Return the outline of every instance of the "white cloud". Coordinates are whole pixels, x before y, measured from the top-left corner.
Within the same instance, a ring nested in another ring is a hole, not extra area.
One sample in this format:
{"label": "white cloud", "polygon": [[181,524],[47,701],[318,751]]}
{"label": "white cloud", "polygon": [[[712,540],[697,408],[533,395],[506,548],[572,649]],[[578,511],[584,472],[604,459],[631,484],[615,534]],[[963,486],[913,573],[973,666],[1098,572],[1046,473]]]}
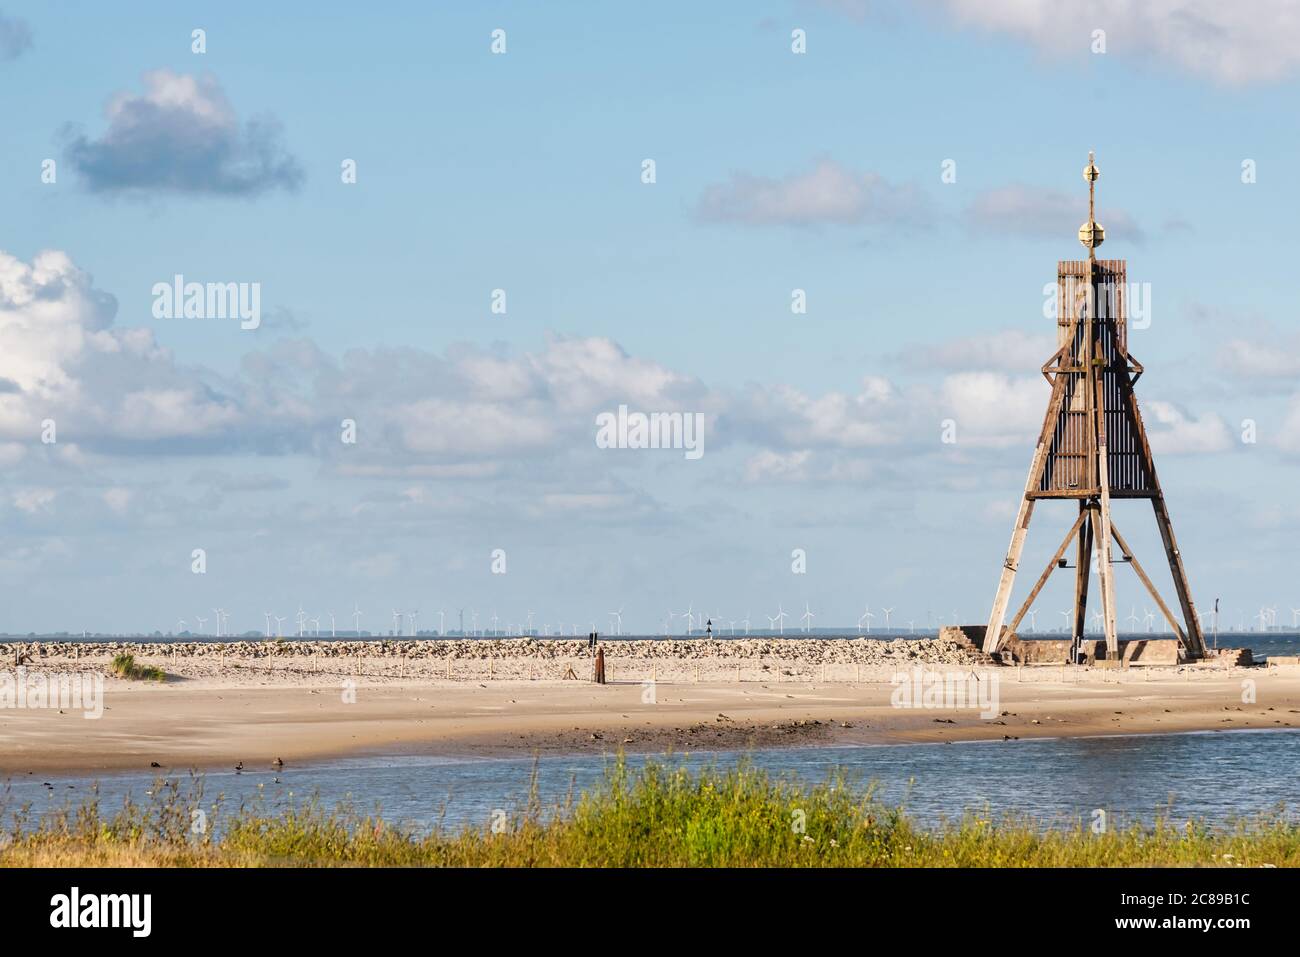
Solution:
{"label": "white cloud", "polygon": [[1269,337],[1262,337],[1251,340],[1239,338],[1230,340],[1224,344],[1218,354],[1219,360],[1223,368],[1233,374],[1247,379],[1262,378],[1278,378],[1293,380],[1300,377],[1300,340],[1292,336],[1289,341],[1282,341]]}
{"label": "white cloud", "polygon": [[896,223],[917,224],[928,222],[930,218],[928,199],[916,185],[893,185],[875,172],[856,172],[828,158],[822,158],[809,170],[778,178],[770,178],[743,172],[732,173],[729,182],[707,186],[697,203],[696,216],[703,221],[758,226],[778,225],[799,226]]}
{"label": "white cloud", "polygon": [[1300,67],[1300,7],[1289,0],[1256,0],[1248,5],[1211,0],[1047,0],[935,0],[956,22],[1019,37],[1051,57],[1089,57],[1092,31],[1106,30],[1108,56],[1136,59],[1155,57],[1187,72],[1229,85],[1274,81],[1290,76]]}
{"label": "white cloud", "polygon": [[1203,453],[1225,451],[1233,446],[1233,434],[1221,417],[1211,411],[1198,416],[1193,416],[1169,402],[1148,400],[1140,403],[1150,443],[1154,454]]}
{"label": "white cloud", "polygon": [[96,437],[103,441],[157,440],[171,437],[209,435],[240,421],[231,400],[212,387],[177,368],[170,353],[158,345],[148,329],[113,329],[116,300],[94,287],[90,276],[78,269],[64,252],[48,251],[37,254],[30,265],[0,251],[0,369],[7,386],[0,391],[0,438],[28,441],[40,436],[43,420],[54,419],[59,441]]}
{"label": "white cloud", "polygon": [[116,93],[105,109],[108,128],[97,141],[80,134],[71,136],[66,148],[67,159],[94,191],[131,191],[158,190],[248,197],[276,188],[296,189],[305,177],[299,163],[281,147],[279,122],[263,117],[241,124],[215,77],[185,75],[163,68],[144,74],[144,93]]}
{"label": "white cloud", "polygon": [[743,475],[747,482],[761,482],[804,481],[809,478],[808,467],[812,454],[810,450],[798,450],[787,452],[779,452],[765,448],[751,456],[744,465]]}
{"label": "white cloud", "polygon": [[[941,384],[936,405],[938,411],[956,422],[958,447],[995,447],[1021,446],[1029,449],[1037,439],[1050,395],[1050,389],[1042,377],[1017,377],[995,372],[982,371],[957,373],[947,376]],[[936,421],[933,432],[940,432]]]}
{"label": "white cloud", "polygon": [[31,514],[49,510],[57,497],[55,490],[47,488],[26,488],[16,491],[13,495],[13,503],[16,508]]}

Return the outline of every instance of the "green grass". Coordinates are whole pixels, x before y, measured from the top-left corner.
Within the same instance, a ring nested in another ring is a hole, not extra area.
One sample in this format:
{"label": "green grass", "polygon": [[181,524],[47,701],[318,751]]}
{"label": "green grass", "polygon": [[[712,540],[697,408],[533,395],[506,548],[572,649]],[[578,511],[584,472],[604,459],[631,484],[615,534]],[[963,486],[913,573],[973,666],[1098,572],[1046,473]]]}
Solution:
{"label": "green grass", "polygon": [[1050,829],[1028,820],[971,814],[934,828],[921,828],[901,809],[876,801],[870,788],[855,791],[838,775],[815,787],[773,777],[746,764],[729,770],[709,768],[697,771],[654,761],[635,771],[620,760],[611,766],[601,787],[557,807],[543,808],[535,797],[499,817],[497,827],[466,828],[455,833],[412,834],[348,806],[327,810],[311,799],[285,811],[268,815],[260,800],[227,811],[220,800],[205,803],[202,779],[158,781],[146,803],[129,802],[112,814],[103,814],[96,798],[36,820],[27,808],[7,810],[0,796],[6,831],[0,835],[0,865],[235,866],[579,866],[588,867],[1023,866],[1046,867],[1145,866],[1300,866],[1300,828],[1283,813],[1218,826],[1165,819],[1094,834],[1084,823]]}
{"label": "green grass", "polygon": [[110,667],[111,672],[121,678],[136,680],[164,681],[166,677],[165,672],[157,667],[140,665],[135,662],[133,654],[120,653],[113,658]]}

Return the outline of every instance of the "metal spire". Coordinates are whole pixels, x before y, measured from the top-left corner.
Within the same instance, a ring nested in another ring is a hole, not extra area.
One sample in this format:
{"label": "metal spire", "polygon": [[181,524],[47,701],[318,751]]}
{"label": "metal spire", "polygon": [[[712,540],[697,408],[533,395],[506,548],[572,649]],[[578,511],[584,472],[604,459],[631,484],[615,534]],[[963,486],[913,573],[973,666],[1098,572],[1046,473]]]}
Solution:
{"label": "metal spire", "polygon": [[1089,184],[1089,221],[1079,228],[1078,234],[1079,240],[1089,251],[1089,259],[1095,261],[1095,250],[1105,239],[1104,227],[1095,221],[1095,184],[1100,172],[1094,161],[1094,153],[1090,151],[1088,164],[1083,171],[1083,177]]}

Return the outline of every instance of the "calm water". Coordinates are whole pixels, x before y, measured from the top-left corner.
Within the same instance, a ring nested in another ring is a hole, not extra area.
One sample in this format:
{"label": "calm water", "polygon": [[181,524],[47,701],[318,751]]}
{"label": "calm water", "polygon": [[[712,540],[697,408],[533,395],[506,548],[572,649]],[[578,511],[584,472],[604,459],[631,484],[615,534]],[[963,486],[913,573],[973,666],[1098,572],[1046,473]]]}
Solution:
{"label": "calm water", "polygon": [[[1046,823],[1062,823],[1104,807],[1122,819],[1150,821],[1158,809],[1170,808],[1176,817],[1202,817],[1213,822],[1273,809],[1293,799],[1300,782],[1300,731],[1234,732],[926,745],[814,748],[750,752],[754,765],[816,783],[838,766],[859,784],[876,781],[886,802],[903,802],[918,819],[932,823],[968,808],[1027,813]],[[496,808],[510,809],[525,798],[535,765],[542,799],[549,806],[598,783],[612,758],[597,756],[550,757],[541,759],[462,759],[405,756],[398,758],[356,757],[274,772],[206,772],[206,801],[224,793],[227,807],[260,798],[268,812],[316,794],[327,807],[346,801],[367,812],[379,807],[387,820],[418,828],[486,823]],[[98,780],[102,808],[115,809],[126,793],[143,802],[154,784],[152,774],[134,773],[85,777],[21,776],[8,780],[7,810],[28,802],[34,814],[81,801]],[[712,762],[724,767],[742,758],[738,752],[718,752],[668,759],[696,766]]]}

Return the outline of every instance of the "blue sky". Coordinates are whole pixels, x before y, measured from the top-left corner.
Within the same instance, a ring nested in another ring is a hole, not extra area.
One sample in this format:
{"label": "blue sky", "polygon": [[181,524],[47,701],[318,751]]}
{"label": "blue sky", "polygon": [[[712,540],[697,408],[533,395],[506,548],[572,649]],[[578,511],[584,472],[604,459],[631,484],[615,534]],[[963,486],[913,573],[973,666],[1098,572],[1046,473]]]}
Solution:
{"label": "blue sky", "polygon": [[[585,629],[622,604],[627,628],[660,629],[668,612],[702,607],[728,621],[811,605],[818,625],[854,624],[867,601],[905,624],[985,618],[1047,392],[1037,368],[1052,350],[1041,297],[1059,258],[1077,258],[1087,150],[1097,150],[1106,256],[1128,259],[1130,279],[1152,284],[1152,326],[1133,331],[1132,350],[1149,369],[1138,388],[1199,606],[1223,595],[1228,624],[1270,605],[1289,623],[1298,511],[1288,496],[1300,442],[1300,336],[1290,315],[1297,132],[1290,122],[1300,71],[1300,24],[1282,3],[1238,9],[1180,0],[1158,19],[1137,3],[866,4],[852,0],[631,7],[609,4],[406,4],[304,15],[252,4],[28,4],[0,2],[1,207],[0,390],[0,579],[8,594],[0,630],[166,630],[222,605],[237,631],[262,627],[263,612],[364,610],[363,628],[386,628],[392,608],[457,611]],[[618,406],[706,415],[706,455],[595,448],[594,415]],[[180,273],[195,281],[260,283],[265,323],[255,331],[221,319],[154,319],[152,287]],[[1116,520],[1153,571],[1161,554],[1148,511],[1132,504]],[[1040,507],[1024,567],[1046,560],[1070,519]],[[1151,602],[1122,578],[1121,618]],[[1040,627],[1069,602],[1046,592]],[[339,443],[339,421],[358,421],[357,445]],[[791,574],[792,549],[807,551],[808,573]],[[207,574],[191,574],[192,549],[206,549]],[[489,311],[492,289],[507,291],[506,315]],[[492,549],[506,550],[507,574],[490,573]],[[944,418],[957,421],[957,444],[939,442]],[[808,313],[791,314],[793,289],[806,290]],[[340,182],[342,160],[357,161],[357,183]],[[56,443],[39,441],[46,417],[59,423]],[[206,30],[207,53],[191,52],[193,29]],[[506,31],[506,54],[491,53],[492,30]],[[1257,422],[1258,442],[1239,440],[1245,418]],[[806,31],[807,53],[791,52],[793,29]]]}

